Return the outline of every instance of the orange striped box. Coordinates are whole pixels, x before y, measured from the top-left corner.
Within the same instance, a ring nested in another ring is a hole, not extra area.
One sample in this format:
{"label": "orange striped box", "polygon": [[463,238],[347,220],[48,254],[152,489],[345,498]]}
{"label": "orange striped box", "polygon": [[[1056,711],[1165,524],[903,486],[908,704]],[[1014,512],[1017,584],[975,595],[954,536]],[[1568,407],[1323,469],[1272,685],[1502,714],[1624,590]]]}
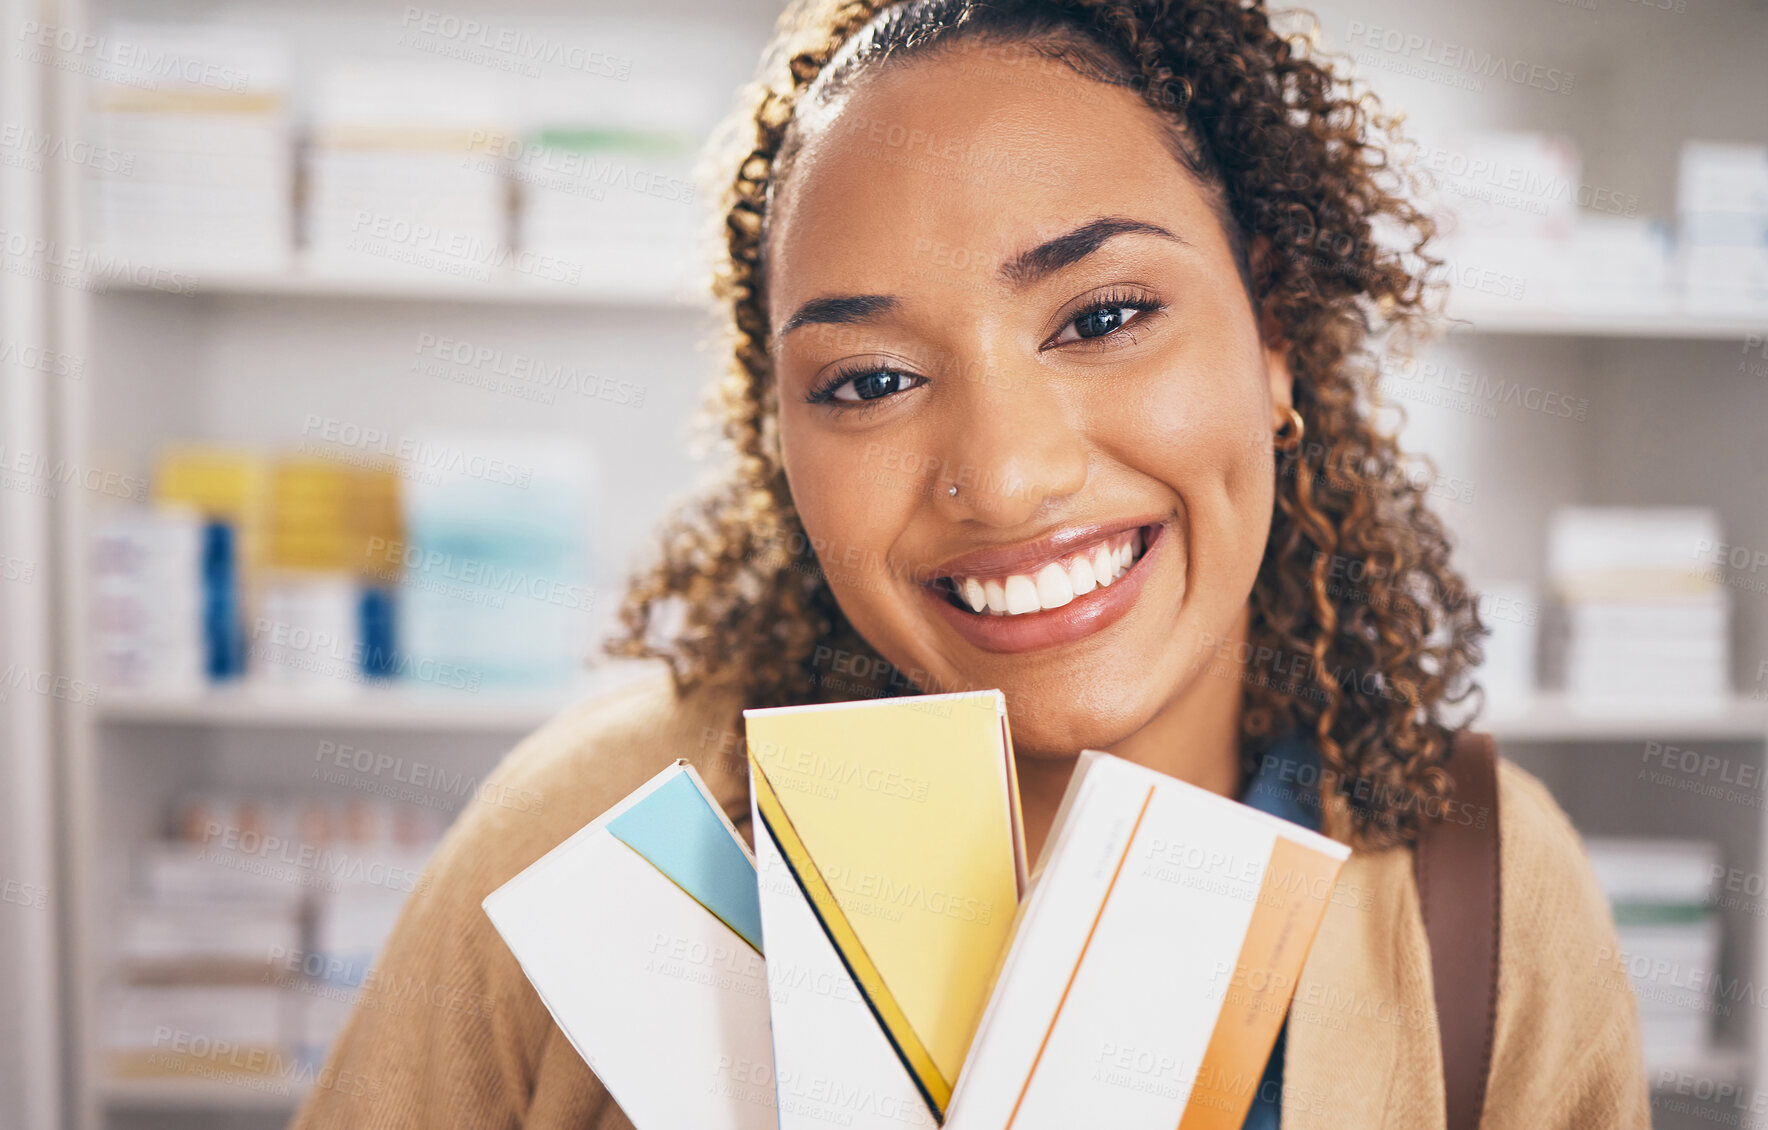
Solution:
{"label": "orange striped box", "polygon": [[1068,1130],[1079,1125],[1125,1130],[1239,1130],[1250,1106],[1349,847],[1276,817],[1108,754],[1083,752],[1021,911],[949,1109],[946,1130]]}

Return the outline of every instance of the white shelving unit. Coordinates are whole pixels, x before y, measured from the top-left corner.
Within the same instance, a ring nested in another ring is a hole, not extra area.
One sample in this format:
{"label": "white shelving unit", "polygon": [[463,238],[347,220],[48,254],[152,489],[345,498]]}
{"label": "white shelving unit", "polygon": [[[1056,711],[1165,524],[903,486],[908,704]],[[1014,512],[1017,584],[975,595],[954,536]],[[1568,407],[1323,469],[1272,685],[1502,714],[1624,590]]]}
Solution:
{"label": "white shelving unit", "polygon": [[156,290],[152,285],[134,280],[92,279],[93,288],[146,296],[164,294],[168,297],[266,297],[270,298],[469,303],[479,305],[531,306],[537,308],[567,307],[612,310],[665,310],[702,307],[706,301],[693,295],[656,289],[624,287],[612,280],[601,279],[573,285],[526,281],[519,276],[499,277],[483,282],[455,277],[329,272],[298,262],[286,273],[245,271],[200,273],[176,291]]}
{"label": "white shelving unit", "polygon": [[[1678,341],[1739,341],[1768,335],[1768,313],[1759,318],[1726,318],[1696,315],[1668,308],[1622,315],[1588,310],[1571,311],[1520,307],[1510,308],[1474,307],[1465,312],[1468,331],[1483,335],[1532,335],[1552,337],[1611,339],[1658,339]],[[1464,316],[1452,307],[1448,312],[1451,317]]]}
{"label": "white shelving unit", "polygon": [[340,728],[382,731],[432,731],[494,735],[524,732],[540,725],[572,703],[618,689],[643,676],[647,668],[611,664],[567,691],[555,693],[491,693],[468,695],[402,687],[368,689],[346,697],[319,698],[246,686],[175,696],[111,690],[93,707],[101,724],[112,727],[185,726],[268,728]]}
{"label": "white shelving unit", "polygon": [[[189,295],[108,282],[101,288],[51,287],[56,348],[87,363],[87,379],[56,384],[54,448],[75,464],[143,474],[161,442],[198,438],[271,448],[293,444],[308,413],[329,413],[395,431],[417,420],[456,427],[492,423],[581,434],[597,447],[606,483],[596,572],[610,588],[665,502],[692,482],[681,439],[717,359],[696,347],[706,324],[694,297],[627,288],[612,280],[567,287],[324,274],[302,265],[289,274],[197,272]],[[1574,425],[1534,413],[1473,420],[1408,404],[1413,432],[1447,474],[1471,486],[1471,502],[1444,501],[1465,569],[1479,577],[1539,580],[1546,515],[1560,503],[1714,504],[1736,543],[1768,547],[1767,465],[1768,381],[1736,370],[1743,342],[1768,330],[1768,319],[1701,319],[1667,309],[1638,317],[1517,307],[1475,310],[1441,348],[1459,363],[1589,398],[1590,419]],[[382,689],[321,702],[241,689],[181,697],[104,693],[93,706],[62,702],[57,719],[67,820],[66,957],[72,1001],[72,1122],[81,1130],[123,1130],[138,1126],[271,1126],[286,1118],[301,1093],[219,1081],[112,1079],[99,1055],[116,908],[132,849],[155,829],[169,800],[185,787],[299,786],[315,739],[359,740],[482,773],[521,736],[564,706],[572,694],[445,696]],[[1525,88],[1472,95],[1365,70],[1390,106],[1435,105],[1437,119],[1572,131],[1584,144],[1595,180],[1636,190],[1659,213],[1673,208],[1674,147],[1687,125],[1670,110],[1694,71],[1715,77],[1691,119],[1718,136],[1761,137],[1760,11],[1673,16],[1630,4],[1601,12],[1515,0],[1429,12],[1396,0],[1339,0],[1320,9],[1327,47],[1339,47],[1352,22],[1379,23],[1579,68],[1580,97],[1550,101]],[[1768,765],[1768,701],[1748,695],[1757,660],[1768,660],[1768,598],[1738,591],[1734,637],[1739,695],[1716,712],[1624,717],[1579,713],[1552,693],[1484,721],[1514,756],[1544,777],[1584,832],[1719,837],[1735,865],[1768,874],[1768,805],[1716,812],[1625,787],[1643,742],[1699,743]],[[647,386],[644,410],[525,403],[409,373],[414,340],[439,329],[483,345],[511,345],[556,360],[581,358]],[[171,21],[218,16],[285,30],[303,67],[356,42],[386,43],[404,8],[279,0],[46,0],[43,18],[79,33],[116,18]],[[770,0],[667,0],[646,10],[677,25],[659,44],[685,36],[728,70],[727,86],[746,77],[775,12]],[[84,544],[101,498],[70,490],[55,503],[65,586],[57,649],[68,673],[89,679]],[[1768,1088],[1768,1022],[1742,1011],[1723,1021],[1716,1055],[1678,1070]],[[1768,931],[1743,914],[1727,916],[1723,975],[1768,982]],[[521,0],[494,18],[582,29],[618,11],[610,1],[585,11],[557,0]],[[51,129],[76,132],[87,80],[70,69],[54,74]],[[83,245],[73,169],[61,168],[54,234],[66,247]]]}
{"label": "white shelving unit", "polygon": [[102,1106],[109,1111],[130,1114],[181,1115],[265,1115],[282,1118],[292,1115],[309,1090],[307,1085],[277,1084],[273,1081],[264,1087],[249,1085],[257,1081],[246,1079],[240,1083],[206,1080],[156,1079],[107,1080],[99,1089]]}
{"label": "white shelving unit", "polygon": [[[571,436],[593,450],[602,487],[593,545],[596,624],[605,625],[619,599],[621,575],[666,503],[693,484],[687,429],[717,363],[698,347],[709,323],[702,298],[590,272],[570,286],[495,272],[487,281],[412,273],[340,273],[296,256],[291,270],[183,270],[175,290],[105,277],[46,287],[58,345],[86,361],[85,378],[57,385],[55,447],[74,463],[145,474],[163,443],[206,440],[272,451],[296,448],[309,412],[398,435],[420,426]],[[302,1077],[114,1077],[103,1053],[118,915],[136,848],[158,834],[173,799],[190,790],[253,790],[276,795],[376,795],[385,781],[359,781],[357,794],[314,779],[314,749],[330,741],[435,766],[455,780],[479,781],[520,738],[571,704],[657,674],[656,668],[610,663],[594,668],[579,685],[543,693],[366,687],[315,698],[248,685],[178,696],[104,690],[92,704],[66,704],[60,715],[67,846],[67,956],[72,1056],[69,1125],[88,1130],[160,1126],[265,1127],[283,1124],[304,1093]],[[710,90],[718,113],[751,70],[777,11],[770,0],[661,0],[637,14],[624,4],[525,0],[513,7],[470,1],[447,10],[492,26],[520,23],[567,43],[626,44],[636,70],[618,97],[680,99],[692,93],[684,74]],[[398,45],[407,6],[273,0],[51,0],[32,16],[58,28],[99,33],[110,21],[229,22],[274,31],[290,46],[292,120],[299,129],[312,102],[312,77],[339,57],[428,58]],[[541,403],[414,371],[414,342],[440,334],[641,386],[642,406],[582,395]],[[70,490],[58,499],[58,559],[68,580],[59,637],[65,670],[91,676],[84,584],[87,534],[107,499]],[[54,168],[54,233],[63,247],[86,247],[80,168]],[[81,137],[88,78],[71,69],[44,73],[55,90],[46,129]],[[471,801],[440,793],[412,803],[457,804]]]}
{"label": "white shelving unit", "polygon": [[1736,697],[1711,710],[1655,711],[1629,713],[1581,708],[1557,694],[1542,694],[1522,707],[1487,711],[1478,725],[1504,742],[1613,742],[1675,738],[1693,741],[1726,741],[1752,743],[1768,741],[1768,701]]}

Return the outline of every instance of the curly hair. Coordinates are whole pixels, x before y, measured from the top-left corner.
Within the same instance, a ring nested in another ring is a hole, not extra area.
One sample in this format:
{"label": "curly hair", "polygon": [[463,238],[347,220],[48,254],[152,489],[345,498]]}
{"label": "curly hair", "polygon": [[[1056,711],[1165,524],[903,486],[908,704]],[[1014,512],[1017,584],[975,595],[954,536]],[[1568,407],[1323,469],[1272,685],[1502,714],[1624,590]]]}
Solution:
{"label": "curly hair", "polygon": [[[1260,3],[1237,0],[844,0],[801,0],[786,11],[732,125],[714,291],[724,313],[733,363],[714,389],[713,409],[734,457],[725,478],[669,521],[658,558],[632,578],[610,654],[666,658],[679,690],[733,685],[748,706],[788,705],[869,694],[921,693],[857,634],[838,606],[795,509],[781,461],[766,306],[764,244],[772,189],[792,163],[794,110],[810,93],[823,98],[859,72],[967,39],[1024,44],[1097,80],[1127,86],[1169,122],[1177,156],[1212,190],[1266,338],[1286,346],[1304,438],[1297,444],[1270,442],[1276,488],[1271,530],[1250,601],[1250,633],[1243,650],[1242,762],[1248,770],[1279,736],[1307,734],[1320,749],[1322,810],[1329,833],[1369,850],[1412,837],[1422,815],[1447,797],[1446,761],[1455,730],[1444,707],[1470,695],[1483,631],[1472,594],[1450,564],[1450,538],[1428,502],[1433,480],[1427,464],[1408,458],[1372,418],[1379,368],[1372,337],[1404,350],[1427,336],[1438,303],[1431,217],[1415,208],[1396,120],[1344,80],[1304,35],[1279,32]],[[835,655],[864,680],[832,680],[822,673]]]}

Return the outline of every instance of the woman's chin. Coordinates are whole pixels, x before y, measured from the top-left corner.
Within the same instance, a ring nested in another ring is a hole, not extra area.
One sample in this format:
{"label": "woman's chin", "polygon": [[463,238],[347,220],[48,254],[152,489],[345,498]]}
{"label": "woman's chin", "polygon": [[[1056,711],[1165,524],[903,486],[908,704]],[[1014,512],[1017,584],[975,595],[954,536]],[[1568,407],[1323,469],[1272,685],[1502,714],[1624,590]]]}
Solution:
{"label": "woman's chin", "polygon": [[1006,697],[1011,736],[1016,756],[1037,759],[1071,758],[1083,750],[1109,750],[1137,732],[1158,713],[1163,696],[1139,691],[1112,696],[1108,702],[1082,695],[1058,695],[1047,692],[1022,692],[1016,696],[1012,688],[1002,687]]}

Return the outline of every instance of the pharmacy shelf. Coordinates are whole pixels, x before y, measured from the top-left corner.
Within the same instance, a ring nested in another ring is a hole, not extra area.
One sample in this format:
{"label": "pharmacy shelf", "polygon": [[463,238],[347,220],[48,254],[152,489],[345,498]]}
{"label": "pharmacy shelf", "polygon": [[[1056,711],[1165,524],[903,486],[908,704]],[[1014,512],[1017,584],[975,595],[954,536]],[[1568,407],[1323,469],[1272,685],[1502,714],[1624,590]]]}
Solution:
{"label": "pharmacy shelf", "polygon": [[1720,1045],[1704,1056],[1685,1060],[1661,1059],[1648,1060],[1646,1066],[1651,1085],[1655,1089],[1660,1088],[1660,1080],[1668,1079],[1673,1081],[1684,1076],[1716,1085],[1737,1085],[1745,1078],[1749,1064],[1749,1050],[1744,1046]]}
{"label": "pharmacy shelf", "polygon": [[[591,279],[574,285],[530,281],[517,276],[501,276],[484,281],[441,275],[345,272],[315,268],[298,261],[285,270],[257,269],[185,270],[151,279],[91,277],[84,284],[97,294],[334,299],[381,301],[440,301],[514,306],[649,309],[694,309],[706,306],[707,298],[651,286],[629,286],[614,278]],[[1708,317],[1667,309],[1637,312],[1576,311],[1515,305],[1451,306],[1446,316],[1474,333],[1492,336],[1542,336],[1684,340],[1729,340],[1768,336],[1768,312],[1758,317]]]}
{"label": "pharmacy shelf", "polygon": [[432,732],[522,733],[537,727],[573,703],[619,691],[663,674],[661,667],[641,663],[609,663],[569,688],[551,692],[450,692],[436,688],[363,687],[350,694],[322,697],[281,688],[246,686],[210,689],[194,694],[171,694],[108,690],[99,694],[96,709],[100,721],[108,725],[152,725],[279,729],[338,728]]}
{"label": "pharmacy shelf", "polygon": [[1526,306],[1522,304],[1459,306],[1451,303],[1447,316],[1453,321],[1465,322],[1465,331],[1492,336],[1542,336],[1684,340],[1733,340],[1752,337],[1768,337],[1768,311],[1757,317],[1708,317],[1667,309],[1634,312],[1576,311]]}
{"label": "pharmacy shelf", "polygon": [[528,281],[518,276],[501,276],[485,281],[441,275],[343,272],[313,268],[298,261],[285,270],[167,270],[152,278],[93,276],[84,281],[90,293],[181,298],[230,296],[388,301],[435,301],[512,306],[647,309],[691,309],[705,305],[705,300],[654,286],[632,286],[614,278],[599,278],[572,284]]}
{"label": "pharmacy shelf", "polygon": [[1768,700],[1734,697],[1709,709],[1696,709],[1624,711],[1618,708],[1595,709],[1572,702],[1557,694],[1543,694],[1527,704],[1493,709],[1477,718],[1473,728],[1492,733],[1499,741],[1613,741],[1670,739],[1761,742],[1768,741]]}
{"label": "pharmacy shelf", "polygon": [[[429,688],[365,688],[350,696],[320,697],[278,688],[246,686],[175,695],[112,690],[101,693],[96,706],[99,719],[107,725],[170,725],[289,729],[342,727],[425,731],[518,732],[535,728],[572,703],[661,676],[662,668],[644,664],[611,664],[570,689],[545,694],[504,692],[455,693]],[[1502,740],[1539,742],[1678,739],[1768,742],[1768,700],[1737,697],[1709,709],[1625,711],[1584,707],[1555,694],[1544,694],[1524,705],[1494,709],[1478,717],[1474,726]]]}
{"label": "pharmacy shelf", "polygon": [[281,1081],[273,1078],[241,1075],[237,1078],[106,1078],[99,1083],[100,1099],[106,1107],[116,1110],[143,1111],[260,1111],[271,1113],[291,1113],[305,1097],[308,1086]]}

